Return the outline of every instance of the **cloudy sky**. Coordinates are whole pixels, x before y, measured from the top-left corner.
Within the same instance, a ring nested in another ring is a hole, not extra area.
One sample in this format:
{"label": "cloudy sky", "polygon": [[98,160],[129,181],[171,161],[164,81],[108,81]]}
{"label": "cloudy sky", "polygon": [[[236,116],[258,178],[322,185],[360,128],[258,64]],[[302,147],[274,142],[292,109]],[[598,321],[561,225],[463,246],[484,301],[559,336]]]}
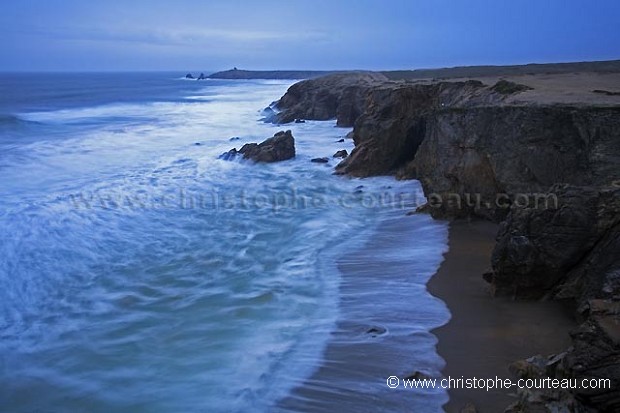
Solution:
{"label": "cloudy sky", "polygon": [[2,0],[0,7],[0,71],[218,70],[233,67],[259,69],[396,69],[466,65],[620,59],[620,0],[390,0],[376,1],[300,0],[218,1],[110,0],[100,1],[78,0]]}

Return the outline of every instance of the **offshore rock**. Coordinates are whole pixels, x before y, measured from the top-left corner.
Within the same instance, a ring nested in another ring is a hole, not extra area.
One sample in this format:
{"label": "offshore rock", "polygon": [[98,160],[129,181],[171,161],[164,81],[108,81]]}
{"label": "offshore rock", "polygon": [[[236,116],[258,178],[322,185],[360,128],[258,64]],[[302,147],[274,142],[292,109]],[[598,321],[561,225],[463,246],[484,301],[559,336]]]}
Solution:
{"label": "offshore rock", "polygon": [[243,159],[249,159],[258,162],[271,163],[286,160],[295,157],[295,153],[294,138],[290,130],[278,132],[272,137],[259,144],[255,143],[250,143],[246,144],[238,151],[234,148],[224,154],[220,155],[219,159],[229,160],[233,159],[239,154],[243,155]]}

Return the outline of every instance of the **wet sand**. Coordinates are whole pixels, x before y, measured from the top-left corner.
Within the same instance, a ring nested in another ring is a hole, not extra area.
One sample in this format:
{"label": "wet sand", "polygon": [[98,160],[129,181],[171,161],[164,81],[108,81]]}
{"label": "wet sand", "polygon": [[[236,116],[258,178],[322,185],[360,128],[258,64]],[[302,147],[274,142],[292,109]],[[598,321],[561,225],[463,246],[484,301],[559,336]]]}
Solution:
{"label": "wet sand", "polygon": [[449,314],[444,303],[427,292],[426,283],[440,265],[447,241],[447,223],[434,221],[427,215],[406,216],[401,209],[389,219],[385,220],[365,245],[347,250],[336,262],[341,275],[339,320],[325,351],[322,364],[310,378],[296,387],[289,396],[278,404],[277,411],[294,412],[350,413],[391,413],[412,412],[439,413],[447,400],[447,391],[440,389],[414,390],[402,388],[389,389],[385,381],[392,375],[404,378],[419,370],[436,377],[444,366],[443,361],[436,353],[437,338],[429,331],[448,322]]}
{"label": "wet sand", "polygon": [[[508,299],[491,297],[488,287],[481,275],[490,268],[490,258],[497,228],[495,224],[480,221],[471,223],[457,221],[450,225],[450,248],[438,272],[428,284],[429,291],[446,302],[452,315],[448,324],[432,332],[438,337],[437,351],[447,362],[442,374],[447,377],[512,378],[507,368],[511,362],[538,354],[548,355],[566,350],[570,343],[568,331],[575,326],[569,311],[554,302],[516,302]],[[494,413],[502,411],[515,400],[510,391],[458,390],[449,391],[450,402],[444,407],[447,413],[458,412],[468,403],[473,403],[480,413]]]}

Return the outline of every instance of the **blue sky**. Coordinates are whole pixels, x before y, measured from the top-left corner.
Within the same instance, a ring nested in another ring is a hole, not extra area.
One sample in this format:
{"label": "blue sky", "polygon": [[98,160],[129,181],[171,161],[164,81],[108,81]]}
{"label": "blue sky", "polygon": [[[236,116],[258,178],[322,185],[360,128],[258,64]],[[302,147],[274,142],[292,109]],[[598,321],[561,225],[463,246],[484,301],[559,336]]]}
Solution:
{"label": "blue sky", "polygon": [[260,69],[397,69],[468,65],[620,59],[620,0],[411,0],[357,1],[317,0],[202,1],[126,0],[87,1],[69,0],[3,0],[0,6],[0,71],[6,71],[215,70],[233,67]]}

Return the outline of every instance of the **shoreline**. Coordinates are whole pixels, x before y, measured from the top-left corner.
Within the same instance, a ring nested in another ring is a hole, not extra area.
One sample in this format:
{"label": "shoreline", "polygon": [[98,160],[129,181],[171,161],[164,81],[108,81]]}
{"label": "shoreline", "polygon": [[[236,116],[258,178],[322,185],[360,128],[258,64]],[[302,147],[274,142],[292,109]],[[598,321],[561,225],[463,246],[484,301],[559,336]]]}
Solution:
{"label": "shoreline", "polygon": [[422,391],[387,388],[386,379],[394,374],[404,379],[417,371],[436,376],[443,367],[443,360],[435,353],[436,339],[430,330],[447,322],[449,314],[443,302],[429,294],[425,286],[440,264],[447,245],[447,225],[426,215],[407,216],[404,210],[388,211],[370,237],[353,248],[345,249],[335,262],[340,273],[340,314],[316,371],[276,404],[276,411],[330,412],[396,412],[411,411],[442,412],[441,407],[448,399],[444,389],[430,389]]}
{"label": "shoreline", "polygon": [[[427,286],[428,291],[445,302],[451,313],[450,322],[432,332],[438,338],[437,351],[447,364],[442,373],[445,377],[514,378],[507,369],[512,362],[539,354],[544,356],[564,351],[571,344],[568,332],[577,326],[569,311],[558,302],[516,301],[505,298],[495,298],[491,296],[488,285],[481,276],[490,266],[490,257],[495,241],[497,225],[487,221],[455,221],[450,223],[449,238],[449,248],[438,271],[430,280]],[[444,407],[447,413],[458,412],[469,403],[473,404],[479,413],[494,413],[505,409],[517,399],[509,395],[515,391],[494,391],[455,389],[449,391],[450,400]]]}

